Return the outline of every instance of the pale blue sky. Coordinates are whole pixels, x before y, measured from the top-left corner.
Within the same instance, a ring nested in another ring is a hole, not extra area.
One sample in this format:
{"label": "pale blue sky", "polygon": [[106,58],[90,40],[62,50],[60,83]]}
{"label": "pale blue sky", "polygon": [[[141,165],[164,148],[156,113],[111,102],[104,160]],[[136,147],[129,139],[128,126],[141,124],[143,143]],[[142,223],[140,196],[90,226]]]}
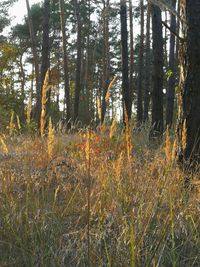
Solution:
{"label": "pale blue sky", "polygon": [[[12,25],[22,22],[23,19],[27,12],[26,5],[26,1],[24,0],[18,0],[13,6],[10,10],[9,14],[13,17],[12,21]],[[29,0],[30,6],[35,3],[40,2],[39,0]]]}

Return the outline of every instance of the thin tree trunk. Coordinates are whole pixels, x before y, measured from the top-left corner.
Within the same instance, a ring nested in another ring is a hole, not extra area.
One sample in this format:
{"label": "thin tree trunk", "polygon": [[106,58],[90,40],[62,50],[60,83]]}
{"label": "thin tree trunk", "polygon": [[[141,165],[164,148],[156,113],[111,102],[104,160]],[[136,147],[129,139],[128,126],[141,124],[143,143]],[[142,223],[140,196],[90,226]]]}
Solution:
{"label": "thin tree trunk", "polygon": [[91,68],[90,64],[91,62],[90,49],[90,39],[91,21],[91,5],[90,0],[86,0],[87,10],[87,16],[88,20],[87,27],[86,48],[85,63],[85,70],[84,81],[85,97],[86,109],[85,120],[88,125],[90,122],[90,97],[91,99],[90,91],[91,87],[90,86],[91,73],[90,72]]}
{"label": "thin tree trunk", "polygon": [[143,89],[143,76],[144,71],[143,69],[144,63],[143,65],[144,57],[144,4],[143,0],[140,0],[140,19],[141,17],[140,26],[140,40],[139,59],[139,64],[138,83],[137,102],[137,124],[139,127],[142,123],[143,119],[143,107],[142,103]]}
{"label": "thin tree trunk", "polygon": [[29,0],[26,0],[27,11],[28,15],[28,20],[31,43],[31,47],[33,56],[34,65],[35,69],[36,87],[36,106],[35,119],[37,120],[38,124],[38,128],[40,127],[40,123],[39,122],[40,118],[41,102],[41,92],[40,81],[39,68],[38,53],[37,55],[36,39],[33,24],[32,20],[30,7],[29,2]]}
{"label": "thin tree trunk", "polygon": [[[171,73],[170,78],[169,76],[167,95],[166,116],[166,125],[170,127],[172,127],[171,126],[173,122],[174,102],[175,90],[175,86],[176,78],[175,80],[176,75],[175,64],[175,37],[173,33],[171,33],[170,38],[170,45],[169,64],[169,69]],[[175,33],[176,31],[176,19],[174,15],[172,13],[171,15],[171,20],[170,27]],[[171,4],[175,9],[176,5],[176,0],[172,0]]]}
{"label": "thin tree trunk", "polygon": [[82,34],[82,25],[80,13],[80,2],[79,2],[76,0],[74,0],[74,4],[76,17],[77,21],[77,49],[76,68],[76,73],[75,90],[74,109],[74,120],[75,122],[78,118],[79,110],[79,106],[81,87],[81,66],[82,50],[81,46]]}
{"label": "thin tree trunk", "polygon": [[125,0],[121,0],[120,5],[120,9],[121,29],[121,48],[122,68],[122,86],[123,106],[123,119],[125,124],[125,112],[127,115],[129,121],[131,118],[131,98],[129,88],[129,79],[128,60],[128,41],[127,22],[127,9],[126,2]]}
{"label": "thin tree trunk", "polygon": [[152,101],[152,127],[151,136],[158,136],[162,135],[163,131],[163,45],[162,30],[161,15],[161,11],[159,7],[154,5],[152,5],[152,23],[153,45],[153,80]]}
{"label": "thin tree trunk", "polygon": [[[165,65],[168,69],[168,51],[167,47],[168,43],[168,34],[166,26],[164,29],[164,67]],[[165,18],[164,20],[167,25],[168,23],[168,14],[166,9],[165,12]]]}
{"label": "thin tree trunk", "polygon": [[146,31],[146,48],[145,67],[145,79],[144,98],[144,108],[143,121],[145,122],[147,121],[149,117],[148,112],[149,112],[150,94],[150,90],[151,72],[151,62],[150,47],[151,43],[150,38],[150,28],[151,10],[151,6],[152,5],[148,4],[147,8],[147,12]]}
{"label": "thin tree trunk", "polygon": [[103,58],[103,79],[102,83],[103,87],[103,92],[101,106],[101,124],[103,124],[106,112],[106,104],[107,106],[106,100],[106,96],[109,84],[109,79],[110,61],[110,57],[109,52],[110,54],[109,47],[109,0],[105,1],[107,2],[103,1],[104,6],[103,15]]}
{"label": "thin tree trunk", "polygon": [[[43,21],[42,25],[43,29],[42,46],[42,52],[41,71],[40,79],[41,91],[42,91],[44,81],[46,73],[50,66],[50,44],[49,37],[50,27],[49,23],[50,17],[50,0],[44,0],[43,11]],[[49,88],[47,95],[47,108],[46,113],[48,117],[48,114],[50,106],[50,94],[51,90]],[[41,114],[41,110],[38,110],[39,114]]]}
{"label": "thin tree trunk", "polygon": [[25,98],[25,81],[26,81],[24,69],[23,64],[23,53],[20,57],[19,63],[20,69],[21,85],[21,112],[20,116],[23,123],[25,122],[25,102],[24,104]]}
{"label": "thin tree trunk", "polygon": [[62,35],[62,47],[63,55],[64,73],[64,80],[65,98],[66,118],[66,122],[69,122],[71,116],[70,107],[70,94],[69,77],[68,64],[67,45],[66,35],[65,26],[65,15],[64,0],[59,0],[60,10],[61,29]]}
{"label": "thin tree trunk", "polygon": [[130,30],[129,28],[130,34],[130,66],[129,83],[129,88],[131,99],[131,106],[132,108],[133,98],[134,86],[133,82],[134,66],[134,53],[133,42],[134,44],[133,37],[133,15],[132,0],[129,0],[129,20]]}

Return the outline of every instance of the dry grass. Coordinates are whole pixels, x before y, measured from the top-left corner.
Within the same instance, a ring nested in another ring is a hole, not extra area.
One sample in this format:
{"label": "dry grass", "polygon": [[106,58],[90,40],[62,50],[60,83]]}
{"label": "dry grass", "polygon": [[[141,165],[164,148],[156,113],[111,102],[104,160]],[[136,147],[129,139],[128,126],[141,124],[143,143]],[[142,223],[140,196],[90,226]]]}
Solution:
{"label": "dry grass", "polygon": [[0,161],[0,266],[88,266],[87,236],[88,214],[88,160],[90,156],[90,172],[91,176],[90,189],[90,266],[199,266],[200,258],[199,216],[200,206],[198,174],[193,174],[194,184],[193,188],[186,191],[183,187],[183,180],[184,174],[165,155],[165,144],[157,149],[150,149],[146,132],[134,133],[132,158],[127,151],[126,137],[119,135],[109,138],[109,131],[98,135],[90,133],[90,151],[87,150],[88,134],[67,135],[55,134],[52,159],[49,163],[47,140],[32,136],[4,137],[9,153],[15,152],[15,156]]}

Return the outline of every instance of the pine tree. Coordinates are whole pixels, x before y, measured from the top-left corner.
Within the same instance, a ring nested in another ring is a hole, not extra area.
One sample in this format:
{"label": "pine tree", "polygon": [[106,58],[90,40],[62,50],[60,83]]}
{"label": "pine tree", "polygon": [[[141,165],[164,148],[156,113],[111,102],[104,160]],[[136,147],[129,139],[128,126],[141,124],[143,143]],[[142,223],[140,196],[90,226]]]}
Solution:
{"label": "pine tree", "polygon": [[153,51],[153,79],[152,100],[152,125],[151,136],[158,136],[162,135],[163,129],[163,45],[162,30],[161,15],[161,11],[159,7],[155,5],[152,5],[152,19]]}

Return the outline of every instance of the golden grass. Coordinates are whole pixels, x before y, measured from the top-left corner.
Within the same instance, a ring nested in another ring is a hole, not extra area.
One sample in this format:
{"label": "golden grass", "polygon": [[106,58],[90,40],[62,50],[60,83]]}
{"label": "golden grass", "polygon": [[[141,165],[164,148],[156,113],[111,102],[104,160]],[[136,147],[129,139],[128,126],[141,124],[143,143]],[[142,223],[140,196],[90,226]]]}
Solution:
{"label": "golden grass", "polygon": [[40,133],[42,138],[43,138],[45,133],[44,134],[45,129],[46,119],[46,105],[48,100],[47,97],[47,93],[49,89],[50,75],[50,70],[48,69],[45,75],[45,77],[42,89],[42,107],[41,111],[40,126]]}
{"label": "golden grass", "polygon": [[[114,139],[109,139],[109,132],[97,134],[91,131],[90,135],[86,134],[69,135],[55,134],[51,163],[48,159],[48,149],[47,140],[32,136],[21,136],[13,140],[6,140],[18,156],[0,162],[0,173],[1,177],[0,186],[0,266],[87,266],[88,249],[87,244],[88,220],[88,160],[90,159],[90,247],[90,266],[198,266],[200,259],[199,247],[200,243],[199,208],[200,201],[197,181],[196,188],[185,191],[182,184],[184,175],[176,166],[166,162],[165,145],[157,149],[147,148],[146,132],[134,132],[134,146],[129,161],[123,135],[119,135]],[[198,177],[198,173],[193,175],[194,182]],[[137,144],[142,142],[146,145],[138,147]]]}
{"label": "golden grass", "polygon": [[27,125],[30,125],[31,121],[32,106],[32,95],[30,94],[28,102],[26,109],[26,121]]}
{"label": "golden grass", "polygon": [[171,143],[170,136],[169,127],[167,125],[166,134],[165,149],[166,158],[168,162],[172,159]]}
{"label": "golden grass", "polygon": [[47,142],[48,150],[47,148],[48,152],[48,158],[51,160],[53,158],[54,146],[54,129],[52,123],[51,118],[49,118],[48,133],[48,138]]}

